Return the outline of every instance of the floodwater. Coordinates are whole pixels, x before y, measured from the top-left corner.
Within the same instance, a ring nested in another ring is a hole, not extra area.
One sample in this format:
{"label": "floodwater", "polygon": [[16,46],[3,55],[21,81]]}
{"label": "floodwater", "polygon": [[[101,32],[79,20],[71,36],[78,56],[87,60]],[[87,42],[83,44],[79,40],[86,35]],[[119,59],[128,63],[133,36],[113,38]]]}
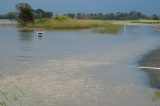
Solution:
{"label": "floodwater", "polygon": [[67,31],[63,30],[59,31],[45,31],[45,35],[41,38],[38,38],[34,30],[20,30],[14,26],[4,25],[0,25],[0,105],[15,106],[159,106],[158,102],[152,100],[154,89],[151,88],[148,83],[148,79],[146,73],[139,69],[137,62],[143,55],[150,51],[159,47],[160,45],[160,32],[155,31],[156,27],[144,26],[127,26],[121,29],[120,33],[114,34],[103,34],[95,32],[91,29],[81,30],[71,30]]}

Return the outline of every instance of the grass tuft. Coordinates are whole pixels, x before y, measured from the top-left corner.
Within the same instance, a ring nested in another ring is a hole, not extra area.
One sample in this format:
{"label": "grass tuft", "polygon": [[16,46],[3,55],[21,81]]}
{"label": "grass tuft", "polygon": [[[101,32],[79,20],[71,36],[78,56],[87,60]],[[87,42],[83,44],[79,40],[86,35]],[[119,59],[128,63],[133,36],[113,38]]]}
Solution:
{"label": "grass tuft", "polygon": [[97,27],[101,27],[105,28],[103,27],[108,28],[106,27],[116,26],[114,25],[113,25],[110,23],[106,21],[100,20],[77,20],[69,19],[58,21],[60,20],[50,19],[39,19],[41,20],[37,20],[33,23],[28,24],[28,27],[31,28],[40,28],[55,29],[83,29]]}
{"label": "grass tuft", "polygon": [[160,90],[156,91],[155,92],[153,98],[154,101],[159,100],[160,100]]}

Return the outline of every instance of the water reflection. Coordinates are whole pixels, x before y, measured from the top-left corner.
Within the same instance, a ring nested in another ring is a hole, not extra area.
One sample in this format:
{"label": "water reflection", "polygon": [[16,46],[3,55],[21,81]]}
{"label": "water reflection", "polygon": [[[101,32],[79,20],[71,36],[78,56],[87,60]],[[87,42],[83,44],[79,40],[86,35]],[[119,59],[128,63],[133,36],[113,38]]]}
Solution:
{"label": "water reflection", "polygon": [[32,29],[20,29],[19,32],[19,37],[21,41],[26,41],[28,42],[32,41],[33,36],[34,32],[34,30]]}
{"label": "water reflection", "polygon": [[102,34],[106,34],[117,35],[122,31],[122,27],[120,26],[116,26],[114,27],[113,25],[112,27],[106,28],[94,28],[94,32],[97,32]]}
{"label": "water reflection", "polygon": [[[90,30],[78,31],[46,31],[46,35],[42,39],[37,37],[33,30],[26,30],[5,31],[1,31],[2,35],[6,35],[1,37],[0,67],[2,71],[9,72],[7,77],[5,73],[0,81],[0,91],[2,91],[0,98],[0,103],[4,101],[9,106],[50,106],[54,105],[61,106],[132,106],[157,106],[150,103],[152,103],[150,94],[151,90],[144,85],[145,81],[140,80],[145,80],[145,76],[139,69],[129,67],[131,66],[135,66],[134,61],[136,61],[136,57],[140,55],[145,51],[149,50],[154,47],[159,45],[159,34],[155,33],[148,27],[137,27],[127,26],[126,36],[123,36],[124,29],[120,30],[108,30],[105,35],[118,35],[116,36],[102,36],[98,33],[94,33]],[[2,93],[5,92],[5,97],[9,97],[6,99]]]}
{"label": "water reflection", "polygon": [[19,30],[18,31],[18,39],[19,37],[18,42],[19,40],[18,48],[20,51],[22,53],[17,56],[19,61],[29,61],[33,58],[32,54],[33,55],[32,51],[33,53],[33,40],[34,36],[33,38],[34,34],[34,30],[32,29],[21,29]]}

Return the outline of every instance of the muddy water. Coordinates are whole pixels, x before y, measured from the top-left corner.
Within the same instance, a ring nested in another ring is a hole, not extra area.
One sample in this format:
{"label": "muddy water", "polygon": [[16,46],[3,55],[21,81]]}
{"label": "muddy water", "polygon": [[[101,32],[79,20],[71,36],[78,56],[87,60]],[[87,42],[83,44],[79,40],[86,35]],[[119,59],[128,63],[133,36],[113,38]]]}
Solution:
{"label": "muddy water", "polygon": [[138,67],[137,61],[141,58],[142,55],[160,46],[160,33],[155,31],[155,27],[143,26],[128,26],[116,34],[104,34],[96,33],[91,30],[63,31],[45,31],[45,35],[41,38],[38,38],[34,30],[20,30],[13,26],[1,26],[0,27],[0,105],[6,104],[8,106],[158,106],[159,104],[152,99],[154,89],[149,86],[147,75],[137,67]]}

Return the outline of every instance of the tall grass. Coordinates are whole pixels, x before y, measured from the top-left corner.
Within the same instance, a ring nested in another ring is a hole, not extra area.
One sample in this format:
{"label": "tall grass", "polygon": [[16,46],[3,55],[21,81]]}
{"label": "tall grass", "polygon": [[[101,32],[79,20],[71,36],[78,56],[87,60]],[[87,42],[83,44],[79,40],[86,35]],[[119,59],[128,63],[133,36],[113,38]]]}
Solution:
{"label": "tall grass", "polygon": [[157,92],[156,90],[152,99],[155,100],[153,101],[160,100],[160,90],[157,90]]}
{"label": "tall grass", "polygon": [[40,28],[55,29],[81,29],[85,28],[100,27],[109,27],[114,25],[110,25],[112,24],[106,21],[100,20],[71,20],[73,19],[61,20],[62,21],[51,19],[40,19],[42,20],[38,20],[33,23],[28,24],[28,27],[31,28]]}

